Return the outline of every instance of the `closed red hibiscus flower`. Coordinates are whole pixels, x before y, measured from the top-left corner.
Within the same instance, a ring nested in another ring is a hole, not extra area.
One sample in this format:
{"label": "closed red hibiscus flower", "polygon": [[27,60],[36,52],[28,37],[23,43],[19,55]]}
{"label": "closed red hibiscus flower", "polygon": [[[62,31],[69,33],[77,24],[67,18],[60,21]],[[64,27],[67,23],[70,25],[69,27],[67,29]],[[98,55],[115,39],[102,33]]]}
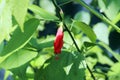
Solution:
{"label": "closed red hibiscus flower", "polygon": [[63,28],[64,27],[60,26],[57,31],[56,36],[54,43],[54,53],[56,54],[60,54],[61,52],[61,50],[63,46],[63,39],[64,33],[63,32]]}

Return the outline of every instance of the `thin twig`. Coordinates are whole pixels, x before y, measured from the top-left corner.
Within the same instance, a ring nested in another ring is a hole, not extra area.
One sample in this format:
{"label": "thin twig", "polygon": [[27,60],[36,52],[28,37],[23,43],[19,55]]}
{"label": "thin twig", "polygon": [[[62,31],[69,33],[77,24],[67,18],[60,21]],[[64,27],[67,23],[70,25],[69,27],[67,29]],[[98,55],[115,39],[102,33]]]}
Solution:
{"label": "thin twig", "polygon": [[[82,52],[79,48],[73,36],[65,23],[60,13],[61,8],[58,6],[55,0],[52,0],[52,1],[56,8],[56,13],[57,11],[58,16],[60,19],[60,21],[62,21],[65,28],[68,32],[73,41],[73,43],[74,43],[76,48],[78,51],[78,52],[82,53]],[[87,68],[90,73],[92,78],[94,79],[92,80],[96,80],[95,77],[92,72],[87,63],[86,64]]]}
{"label": "thin twig", "polygon": [[56,9],[57,14],[58,12],[57,16],[58,16],[61,22],[63,19],[60,13],[61,9],[57,4],[55,0],[52,0],[53,3]]}
{"label": "thin twig", "polygon": [[75,40],[70,31],[65,23],[63,23],[63,24],[65,28],[68,32],[73,41],[74,44],[78,51],[79,52],[81,53],[82,52],[79,48]]}

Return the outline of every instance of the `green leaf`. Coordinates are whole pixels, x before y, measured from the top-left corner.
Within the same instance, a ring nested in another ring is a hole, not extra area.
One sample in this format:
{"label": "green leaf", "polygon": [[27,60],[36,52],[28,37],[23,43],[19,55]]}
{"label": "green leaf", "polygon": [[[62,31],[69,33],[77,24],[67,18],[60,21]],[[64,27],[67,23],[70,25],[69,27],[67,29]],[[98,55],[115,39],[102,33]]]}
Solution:
{"label": "green leaf", "polygon": [[98,58],[98,62],[100,62],[102,64],[107,64],[111,66],[115,63],[110,59],[110,58],[103,54],[99,52],[97,54]]}
{"label": "green leaf", "polygon": [[53,47],[52,49],[50,48],[44,48],[43,50],[39,52],[39,54],[37,58],[31,62],[31,65],[34,67],[39,69],[40,68],[44,65],[45,62],[53,56]]}
{"label": "green leaf", "polygon": [[93,29],[97,37],[97,39],[99,39],[101,41],[106,42],[104,43],[109,44],[108,37],[109,37],[109,33],[107,25],[106,25],[103,23],[96,23],[98,24],[94,25]]}
{"label": "green leaf", "polygon": [[[63,51],[62,53],[58,55],[53,57],[47,61],[46,62],[42,68],[38,70],[37,71],[35,75],[35,79],[43,80],[41,79],[50,80],[73,80],[71,79],[78,80],[84,80],[84,75],[85,77],[84,73],[85,67],[81,67],[83,66],[82,61],[83,59],[84,61],[84,57],[78,53],[77,52],[73,52],[73,54],[67,51]],[[56,60],[56,57],[58,57],[58,60]],[[54,75],[52,74],[50,73],[54,73]],[[77,55],[78,54],[80,55]]]}
{"label": "green leaf", "polygon": [[19,66],[20,67],[10,69],[10,70],[13,74],[12,78],[13,76],[13,80],[28,80],[26,75],[26,71],[29,65],[29,63],[26,63],[26,64]]}
{"label": "green leaf", "polygon": [[1,53],[4,47],[4,42],[0,43],[0,53]]}
{"label": "green leaf", "polygon": [[120,74],[119,76],[120,72],[120,63],[115,63],[111,68],[108,73],[108,76],[109,80],[120,80]]}
{"label": "green leaf", "polygon": [[12,16],[11,11],[9,6],[6,2],[6,0],[2,0],[0,3],[0,43],[5,39],[9,39],[9,35],[12,25]]}
{"label": "green leaf", "polygon": [[18,67],[26,63],[37,56],[37,52],[32,51],[28,50],[27,50],[22,49],[18,51],[6,58],[0,65],[0,67],[6,69],[10,69]]}
{"label": "green leaf", "polygon": [[74,19],[73,24],[74,25],[72,26],[77,27],[85,33],[89,38],[92,42],[96,42],[96,36],[94,32],[91,28],[91,27],[84,23],[79,21],[75,21]]}
{"label": "green leaf", "polygon": [[67,31],[64,31],[64,38],[63,38],[65,43],[66,43],[70,45],[74,44],[73,43],[72,39],[71,38]]}
{"label": "green leaf", "polygon": [[29,0],[9,0],[9,4],[11,5],[13,14],[15,18],[18,23],[20,28],[21,28],[22,31],[24,31],[24,23],[27,12],[27,11]]}
{"label": "green leaf", "polygon": [[0,0],[0,17],[4,9],[6,2],[6,0]]}
{"label": "green leaf", "polygon": [[42,37],[40,41],[40,38],[38,41],[36,38],[32,38],[29,43],[29,44],[38,50],[41,50],[45,48],[52,47],[53,47],[53,45],[55,37],[51,36],[47,36],[47,37],[42,39]]}
{"label": "green leaf", "polygon": [[88,12],[82,11],[77,13],[76,13],[74,17],[75,20],[81,21],[87,24],[91,23],[90,22],[90,14]]}
{"label": "green leaf", "polygon": [[29,20],[25,23],[25,27],[24,32],[21,31],[19,27],[17,27],[17,28],[14,32],[11,38],[7,44],[4,48],[2,52],[0,54],[2,56],[4,56],[8,54],[10,55],[11,54],[14,52],[15,52],[25,46],[26,44],[31,38],[33,34],[37,28],[37,27],[39,24],[39,20],[37,19],[31,19]]}
{"label": "green leaf", "polygon": [[102,42],[99,42],[98,44],[103,47],[107,50],[112,54],[114,58],[120,62],[120,57],[119,53],[117,53],[113,51],[112,50],[109,46]]}
{"label": "green leaf", "polygon": [[98,4],[100,8],[100,10],[104,12],[106,10],[107,6],[105,4],[104,0],[99,0],[98,3]]}
{"label": "green leaf", "polygon": [[86,48],[91,47],[92,47],[96,45],[96,44],[88,42],[84,42],[85,47],[88,47]]}
{"label": "green leaf", "polygon": [[56,16],[50,13],[39,7],[35,5],[31,5],[30,7],[29,5],[29,9],[35,13],[36,14],[37,14],[42,18],[46,20],[59,20]]}
{"label": "green leaf", "polygon": [[[86,61],[90,68],[91,69],[95,68],[94,67],[97,63],[97,58],[94,58],[90,56],[88,57],[86,57]],[[94,55],[95,55],[95,54],[94,53]],[[89,74],[90,74],[90,73],[89,72]]]}
{"label": "green leaf", "polygon": [[80,54],[80,53],[76,53],[79,54],[76,59],[75,59],[71,68],[67,77],[67,80],[73,80],[71,79],[78,80],[84,80],[85,74],[85,64],[83,63],[84,59],[83,55]]}
{"label": "green leaf", "polygon": [[120,9],[119,4],[120,6],[120,0],[109,0],[108,4],[105,3],[104,0],[98,0],[99,7],[100,7],[102,11],[103,9],[103,11],[109,19],[113,20],[116,16],[118,13]]}
{"label": "green leaf", "polygon": [[51,13],[55,14],[55,7],[52,2],[53,1],[47,0],[40,0],[40,4],[41,8],[42,8]]}

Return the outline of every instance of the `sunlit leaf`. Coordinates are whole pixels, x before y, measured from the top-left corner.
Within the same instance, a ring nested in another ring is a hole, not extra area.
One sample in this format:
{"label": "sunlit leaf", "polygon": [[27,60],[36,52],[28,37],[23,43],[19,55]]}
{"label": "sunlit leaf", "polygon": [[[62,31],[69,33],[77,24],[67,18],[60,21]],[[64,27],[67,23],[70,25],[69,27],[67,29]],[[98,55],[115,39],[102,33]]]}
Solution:
{"label": "sunlit leaf", "polygon": [[34,67],[38,68],[38,69],[42,67],[46,61],[52,57],[53,55],[53,49],[49,48],[45,48],[39,52],[39,56],[34,60],[31,62],[31,65]]}
{"label": "sunlit leaf", "polygon": [[106,42],[104,43],[109,44],[108,38],[109,34],[108,28],[107,25],[106,25],[103,23],[97,23],[93,28],[94,31],[97,37],[97,39],[99,39],[101,41]]}
{"label": "sunlit leaf", "polygon": [[94,32],[91,28],[91,27],[84,23],[79,21],[73,21],[73,26],[76,27],[77,27],[87,35],[92,42],[95,42],[96,40],[96,36]]}
{"label": "sunlit leaf", "polygon": [[6,0],[0,0],[0,17],[2,13],[6,4]]}
{"label": "sunlit leaf", "polygon": [[102,42],[99,42],[99,46],[100,45],[110,52],[115,59],[120,62],[120,55],[117,53],[113,51],[112,50],[109,46]]}
{"label": "sunlit leaf", "polygon": [[[98,58],[98,62],[100,62],[102,64],[107,64],[111,66],[115,63],[110,59],[110,58],[106,56],[101,53],[97,53]],[[101,59],[101,57],[102,57],[102,58]]]}
{"label": "sunlit leaf", "polygon": [[31,38],[33,34],[37,28],[37,27],[39,24],[39,20],[35,19],[31,19],[29,20],[25,23],[25,27],[24,32],[21,31],[19,27],[15,30],[10,40],[6,45],[3,50],[0,54],[2,56],[6,56],[4,55],[12,53],[18,50],[24,46]]}
{"label": "sunlit leaf", "polygon": [[120,67],[120,63],[115,63],[111,68],[109,72],[108,71],[108,76],[109,80],[119,80],[120,78],[120,74],[119,76],[120,72],[120,68],[118,67]]}
{"label": "sunlit leaf", "polygon": [[0,43],[5,39],[9,39],[9,35],[12,25],[12,16],[11,11],[9,6],[6,2],[6,0],[2,0],[0,3]]}
{"label": "sunlit leaf", "polygon": [[89,64],[90,69],[92,69],[97,63],[97,58],[89,57],[86,58],[86,59],[88,66]]}
{"label": "sunlit leaf", "polygon": [[116,16],[118,13],[120,9],[119,4],[120,6],[120,0],[109,0],[108,4],[105,3],[104,0],[98,0],[99,5],[100,7],[109,19],[113,20]]}
{"label": "sunlit leaf", "polygon": [[69,34],[67,33],[69,32],[64,32],[64,38],[63,38],[65,43],[69,44],[70,45],[74,44],[73,43],[73,42]]}
{"label": "sunlit leaf", "polygon": [[42,18],[46,20],[58,20],[58,18],[54,15],[50,13],[39,7],[35,5],[30,5],[29,8],[30,10],[37,14]]}
{"label": "sunlit leaf", "polygon": [[23,32],[24,30],[24,25],[25,19],[27,12],[27,11],[29,0],[9,0],[9,4],[11,5],[13,14],[16,20],[19,25],[19,26]]}
{"label": "sunlit leaf", "polygon": [[55,7],[52,2],[53,1],[47,0],[40,0],[40,6],[47,11],[51,13],[55,14]]}
{"label": "sunlit leaf", "polygon": [[104,0],[99,0],[98,3],[99,6],[101,11],[104,12],[106,10],[107,6],[107,4],[106,6]]}
{"label": "sunlit leaf", "polygon": [[74,19],[85,23],[88,24],[90,23],[90,14],[88,12],[82,11],[77,13],[76,13],[74,17]]}
{"label": "sunlit leaf", "polygon": [[37,52],[28,50],[27,50],[22,49],[18,51],[6,58],[0,65],[0,67],[6,69],[10,69],[18,67],[26,63],[32,59],[37,56]]}

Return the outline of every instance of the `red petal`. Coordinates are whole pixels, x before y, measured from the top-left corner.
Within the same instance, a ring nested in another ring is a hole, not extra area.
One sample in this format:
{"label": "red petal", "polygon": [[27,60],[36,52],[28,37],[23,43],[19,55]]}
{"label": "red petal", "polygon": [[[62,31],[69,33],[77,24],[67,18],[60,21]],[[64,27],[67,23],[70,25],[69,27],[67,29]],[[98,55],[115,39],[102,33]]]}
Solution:
{"label": "red petal", "polygon": [[57,32],[55,41],[54,42],[54,53],[57,54],[61,53],[61,50],[63,46],[63,34],[64,36],[62,27],[59,27]]}

